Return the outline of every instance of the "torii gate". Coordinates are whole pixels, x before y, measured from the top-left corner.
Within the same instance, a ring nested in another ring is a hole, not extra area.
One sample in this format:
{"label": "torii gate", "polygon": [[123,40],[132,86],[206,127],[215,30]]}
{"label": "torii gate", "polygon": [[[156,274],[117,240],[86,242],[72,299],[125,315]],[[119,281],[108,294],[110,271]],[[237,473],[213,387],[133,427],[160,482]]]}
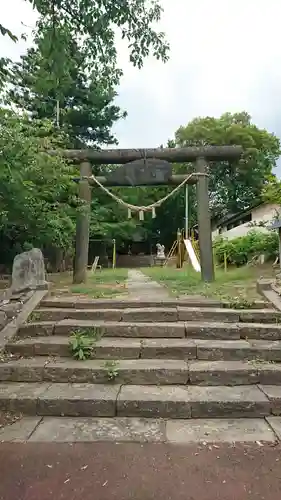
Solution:
{"label": "torii gate", "polygon": [[[79,196],[83,202],[84,208],[77,216],[76,235],[75,260],[73,275],[73,283],[84,283],[86,279],[88,260],[90,216],[91,204],[91,185],[95,184],[92,174],[91,164],[99,165],[106,164],[123,165],[114,171],[103,177],[95,177],[103,186],[133,186],[178,185],[186,179],[187,184],[197,184],[197,188],[199,243],[201,270],[202,281],[212,282],[214,278],[214,270],[212,246],[211,225],[209,206],[208,183],[207,166],[209,161],[220,161],[237,159],[243,154],[242,146],[208,146],[206,147],[168,148],[150,149],[117,149],[96,151],[91,149],[73,150],[64,150],[60,152],[63,156],[76,162],[80,163]],[[173,175],[170,163],[183,163],[186,162],[196,162],[196,171],[190,179],[190,175]],[[52,156],[57,155],[57,151],[49,151]]]}

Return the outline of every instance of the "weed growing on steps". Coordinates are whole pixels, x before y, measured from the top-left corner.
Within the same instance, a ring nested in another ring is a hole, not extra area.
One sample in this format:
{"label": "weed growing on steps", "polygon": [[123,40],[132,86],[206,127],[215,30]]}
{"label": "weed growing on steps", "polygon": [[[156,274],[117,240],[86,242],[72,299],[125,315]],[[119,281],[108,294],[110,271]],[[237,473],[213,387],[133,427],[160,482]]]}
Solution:
{"label": "weed growing on steps", "polygon": [[93,345],[93,341],[81,333],[79,332],[75,332],[70,338],[69,342],[69,346],[72,356],[76,359],[82,361],[90,358],[92,353]]}
{"label": "weed growing on steps", "polygon": [[248,363],[255,365],[270,364],[276,364],[276,361],[272,360],[268,360],[257,356],[257,357],[250,360],[248,360]]}
{"label": "weed growing on steps", "polygon": [[232,297],[228,296],[220,296],[219,298],[225,302],[228,303],[228,307],[232,309],[252,309],[255,301],[251,301],[246,298],[247,297],[241,296]]}
{"label": "weed growing on steps", "polygon": [[104,366],[107,372],[107,377],[109,381],[114,381],[118,375],[119,374],[118,367],[118,361],[116,360],[107,360],[106,362],[105,360]]}
{"label": "weed growing on steps", "polygon": [[33,322],[37,322],[40,321],[40,313],[37,311],[32,311],[30,315],[28,316],[27,321],[29,323]]}
{"label": "weed growing on steps", "polygon": [[77,330],[73,332],[70,338],[69,343],[70,352],[74,358],[80,361],[88,359],[92,357],[95,345],[97,341],[101,339],[102,335],[101,329],[93,327],[95,328],[88,330]]}

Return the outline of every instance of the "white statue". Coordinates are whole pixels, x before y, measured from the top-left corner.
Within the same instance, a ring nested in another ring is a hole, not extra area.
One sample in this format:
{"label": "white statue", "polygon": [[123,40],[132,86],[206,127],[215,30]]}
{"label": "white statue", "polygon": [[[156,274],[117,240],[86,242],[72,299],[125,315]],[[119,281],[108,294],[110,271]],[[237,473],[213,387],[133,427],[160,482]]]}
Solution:
{"label": "white statue", "polygon": [[161,243],[157,243],[156,245],[157,251],[157,256],[155,256],[159,259],[165,259],[165,246],[160,244]]}

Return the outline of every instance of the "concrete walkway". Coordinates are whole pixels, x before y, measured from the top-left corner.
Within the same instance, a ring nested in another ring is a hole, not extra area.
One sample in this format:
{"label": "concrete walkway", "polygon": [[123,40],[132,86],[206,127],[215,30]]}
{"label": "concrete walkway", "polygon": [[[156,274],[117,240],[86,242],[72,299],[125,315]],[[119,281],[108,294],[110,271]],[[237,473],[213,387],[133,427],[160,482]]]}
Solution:
{"label": "concrete walkway", "polygon": [[169,294],[167,290],[157,282],[153,281],[148,277],[144,275],[141,271],[133,270],[129,270],[128,275],[128,279],[127,281],[129,298],[139,300],[145,299],[158,300],[165,300],[169,298]]}
{"label": "concrete walkway", "polygon": [[248,445],[203,445],[175,446],[164,444],[152,444],[76,443],[72,444],[42,443],[2,443],[0,447],[0,468],[1,472],[0,493],[0,500],[94,500],[184,500],[280,500],[281,483],[280,460],[280,446],[272,447],[260,443]]}

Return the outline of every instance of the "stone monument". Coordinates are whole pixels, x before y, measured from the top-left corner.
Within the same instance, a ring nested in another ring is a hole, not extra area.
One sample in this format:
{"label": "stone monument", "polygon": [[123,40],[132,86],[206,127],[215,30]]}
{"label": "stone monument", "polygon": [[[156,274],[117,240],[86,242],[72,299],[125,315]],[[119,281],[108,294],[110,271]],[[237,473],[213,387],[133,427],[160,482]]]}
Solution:
{"label": "stone monument", "polygon": [[160,244],[161,243],[157,243],[156,247],[157,249],[157,253],[156,258],[159,259],[165,259],[165,246]]}
{"label": "stone monument", "polygon": [[30,250],[17,255],[14,259],[12,273],[12,282],[11,289],[12,293],[18,293],[30,290],[43,289],[47,289],[48,285],[46,278],[45,268],[43,255],[40,249],[34,248]]}
{"label": "stone monument", "polygon": [[154,261],[155,265],[160,265],[162,268],[166,261],[165,252],[165,246],[158,243],[156,244],[157,253],[155,259],[154,257]]}

